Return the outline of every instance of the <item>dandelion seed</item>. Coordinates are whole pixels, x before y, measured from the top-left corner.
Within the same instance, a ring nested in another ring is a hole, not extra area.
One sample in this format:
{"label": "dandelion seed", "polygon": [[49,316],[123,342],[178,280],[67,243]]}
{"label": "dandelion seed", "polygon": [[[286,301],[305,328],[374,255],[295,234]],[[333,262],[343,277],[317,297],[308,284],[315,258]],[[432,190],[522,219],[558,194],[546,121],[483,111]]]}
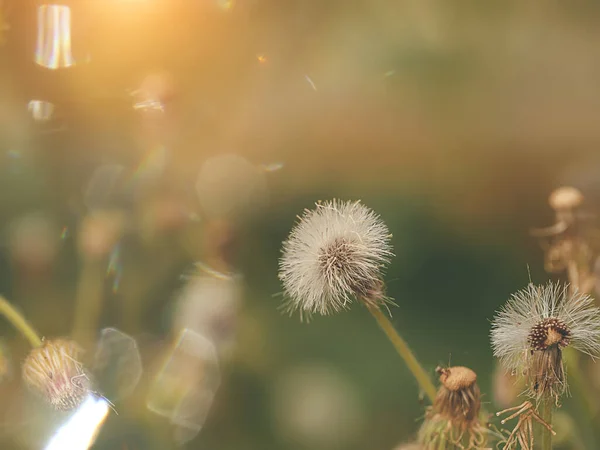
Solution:
{"label": "dandelion seed", "polygon": [[325,315],[347,308],[355,297],[368,305],[382,305],[386,300],[383,291],[382,275],[385,267],[389,262],[392,255],[389,230],[377,214],[359,202],[346,202],[334,200],[323,203],[318,203],[315,210],[307,210],[296,225],[283,245],[279,276],[289,299],[285,307],[289,312],[300,311],[301,315],[310,315],[314,313]]}
{"label": "dandelion seed", "polygon": [[79,406],[90,392],[90,381],[82,365],[78,360],[82,349],[73,341],[62,339],[55,339],[43,342],[42,346],[32,350],[24,361],[22,368],[23,379],[30,389],[37,393],[56,409],[63,411],[69,411]]}
{"label": "dandelion seed", "polygon": [[563,365],[562,351],[565,347],[570,346],[593,357],[600,355],[600,309],[594,306],[593,299],[587,295],[569,291],[568,286],[549,283],[544,286],[529,285],[526,289],[516,292],[495,317],[492,325],[491,338],[494,354],[505,368],[515,374],[524,376],[527,383],[527,394],[538,400],[544,396],[551,396],[558,402],[559,397],[567,390],[566,376]]}

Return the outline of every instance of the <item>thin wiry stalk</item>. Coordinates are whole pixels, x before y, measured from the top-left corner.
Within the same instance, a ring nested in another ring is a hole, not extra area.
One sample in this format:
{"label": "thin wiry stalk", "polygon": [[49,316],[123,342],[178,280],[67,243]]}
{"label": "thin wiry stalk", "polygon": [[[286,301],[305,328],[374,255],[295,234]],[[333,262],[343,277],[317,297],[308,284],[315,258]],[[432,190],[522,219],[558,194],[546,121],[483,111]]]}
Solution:
{"label": "thin wiry stalk", "polygon": [[34,348],[42,346],[42,341],[35,330],[23,316],[3,297],[0,296],[0,314],[4,315],[11,323],[29,342]]}
{"label": "thin wiry stalk", "polygon": [[369,311],[377,321],[379,325],[404,361],[418,383],[420,387],[425,393],[432,403],[436,395],[436,390],[429,376],[418,361],[410,349],[406,341],[402,338],[389,319],[376,305],[368,308]]}

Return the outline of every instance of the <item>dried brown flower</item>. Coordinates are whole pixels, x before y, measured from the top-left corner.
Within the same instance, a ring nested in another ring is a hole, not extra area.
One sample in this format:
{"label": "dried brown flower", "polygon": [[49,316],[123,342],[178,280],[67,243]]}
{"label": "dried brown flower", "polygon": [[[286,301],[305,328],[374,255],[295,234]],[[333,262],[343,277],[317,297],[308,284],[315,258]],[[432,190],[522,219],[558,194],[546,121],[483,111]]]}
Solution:
{"label": "dried brown flower", "polygon": [[429,410],[419,433],[419,441],[425,450],[442,448],[447,449],[483,449],[486,442],[486,429],[481,423],[479,417],[481,406],[481,394],[478,386],[476,373],[469,368],[459,366],[455,367],[437,369],[441,385],[433,405]]}
{"label": "dried brown flower", "polygon": [[548,201],[555,213],[554,223],[548,227],[532,230],[530,234],[541,239],[540,243],[545,253],[544,267],[548,273],[559,273],[567,271],[572,290],[577,290],[584,293],[590,293],[594,287],[596,277],[592,270],[593,263],[598,258],[596,245],[593,245],[598,232],[590,221],[593,216],[580,209],[584,199],[583,194],[576,188],[567,186],[559,188],[552,192]]}

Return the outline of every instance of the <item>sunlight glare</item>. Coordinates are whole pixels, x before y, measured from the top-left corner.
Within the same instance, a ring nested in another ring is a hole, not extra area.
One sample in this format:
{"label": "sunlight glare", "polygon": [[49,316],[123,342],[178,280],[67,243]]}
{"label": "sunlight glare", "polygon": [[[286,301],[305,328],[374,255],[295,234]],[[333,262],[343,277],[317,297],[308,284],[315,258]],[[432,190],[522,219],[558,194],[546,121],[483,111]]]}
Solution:
{"label": "sunlight glare", "polygon": [[45,450],[87,450],[92,446],[96,436],[107,416],[110,408],[108,402],[104,398],[100,398],[94,395],[89,395],[88,397],[62,427],[59,428],[45,448]]}

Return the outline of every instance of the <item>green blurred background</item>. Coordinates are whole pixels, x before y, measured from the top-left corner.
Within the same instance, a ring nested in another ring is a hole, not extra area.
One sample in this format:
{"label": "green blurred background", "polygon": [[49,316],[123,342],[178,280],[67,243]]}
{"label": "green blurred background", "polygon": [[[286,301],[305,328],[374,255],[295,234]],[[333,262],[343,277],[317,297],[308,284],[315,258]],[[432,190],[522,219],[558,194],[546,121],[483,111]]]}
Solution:
{"label": "green blurred background", "polygon": [[[431,374],[438,364],[467,365],[476,371],[491,410],[493,361],[488,336],[494,310],[529,281],[545,282],[542,251],[529,234],[530,227],[550,225],[554,219],[546,199],[552,189],[566,183],[580,187],[592,209],[600,198],[599,57],[600,3],[584,0],[572,2],[466,1],[385,1],[239,0],[234,4],[212,0],[64,1],[72,10],[74,56],[84,62],[52,71],[34,64],[37,1],[3,1],[3,18],[10,26],[0,51],[0,211],[2,224],[0,292],[13,301],[44,336],[68,335],[73,324],[75,297],[87,263],[77,239],[91,210],[118,210],[128,225],[120,241],[120,285],[114,290],[111,275],[99,287],[103,305],[98,327],[114,326],[136,338],[145,363],[144,379],[152,379],[154,349],[170,340],[174,301],[195,261],[206,259],[209,215],[195,188],[204,162],[231,152],[266,170],[258,171],[269,193],[256,204],[244,201],[226,219],[237,236],[232,268],[244,276],[244,293],[234,353],[222,366],[222,383],[203,430],[185,448],[325,450],[390,449],[415,435],[424,408],[414,381],[370,316],[358,304],[349,312],[304,323],[281,314],[277,265],[281,245],[302,210],[328,198],[359,199],[378,212],[392,231],[396,255],[386,277],[389,295],[397,300],[392,319]],[[125,412],[110,417],[97,442],[97,449],[171,448],[169,424],[145,413],[140,393],[116,407]],[[20,391],[19,365],[28,347],[4,321],[0,329],[8,344],[15,369],[2,385],[4,399]],[[166,105],[163,113],[136,111],[129,93],[153,73],[159,80],[153,92]],[[105,164],[120,165],[125,180],[118,190],[103,181],[92,188],[103,200],[90,206],[87,190],[93,173]],[[2,415],[5,419],[3,448],[38,448],[17,438],[31,429],[11,420],[13,403],[7,402]],[[202,193],[220,198],[219,188],[234,197],[248,192],[235,173],[224,177]],[[56,113],[42,125],[31,118],[26,105],[33,99],[54,103]],[[29,230],[19,220],[35,212],[45,225]],[[39,263],[35,252],[46,245],[50,256]],[[148,163],[158,146],[165,161]],[[107,265],[108,253],[92,264]]]}

